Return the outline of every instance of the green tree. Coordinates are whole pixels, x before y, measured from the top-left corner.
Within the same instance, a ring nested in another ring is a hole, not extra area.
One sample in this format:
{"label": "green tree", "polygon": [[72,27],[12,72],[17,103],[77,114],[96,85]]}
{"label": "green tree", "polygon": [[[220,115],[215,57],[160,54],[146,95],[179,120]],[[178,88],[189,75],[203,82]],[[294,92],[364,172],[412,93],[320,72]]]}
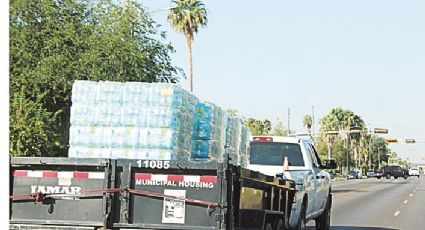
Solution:
{"label": "green tree", "polygon": [[268,120],[267,119],[263,120],[259,120],[252,118],[246,118],[248,119],[244,119],[243,122],[250,130],[252,135],[269,135],[272,128],[271,122]]}
{"label": "green tree", "polygon": [[189,66],[189,88],[190,92],[193,92],[192,50],[193,43],[195,34],[198,33],[199,27],[205,27],[207,24],[207,11],[204,4],[198,0],[173,0],[174,6],[170,10],[168,17],[168,20],[176,32],[181,32],[184,34],[187,44],[188,48]]}
{"label": "green tree", "polygon": [[312,123],[312,119],[311,115],[305,115],[303,118],[303,125],[306,127],[308,135],[309,134],[311,134]]}
{"label": "green tree", "polygon": [[[366,128],[365,124],[361,117],[355,114],[350,110],[345,110],[341,108],[334,108],[326,115],[320,120],[321,127],[321,131],[323,132],[328,144],[328,157],[331,157],[331,148],[332,142],[336,134],[340,133],[344,139],[348,141],[348,145],[352,144],[349,139],[350,135],[348,135],[348,131],[352,130],[353,128],[357,128],[363,132]],[[355,139],[358,137],[354,135]]]}
{"label": "green tree", "polygon": [[270,133],[274,136],[285,136],[285,132],[286,132],[288,131],[284,129],[283,122],[281,121],[280,120],[278,116],[276,119],[276,122],[274,126],[273,125],[272,133]]}
{"label": "green tree", "polygon": [[382,166],[382,162],[388,162],[388,156],[389,155],[385,154],[390,152],[390,149],[388,148],[388,144],[386,143],[384,138],[376,136],[377,135],[371,135],[369,138],[370,146],[368,146],[370,151],[371,165],[372,168],[377,168],[380,166]]}
{"label": "green tree", "polygon": [[[367,155],[368,151],[367,146],[366,135],[367,128],[364,122],[360,116],[355,114],[353,111],[340,108],[334,108],[320,120],[322,136],[320,137],[326,142],[327,146],[328,158],[333,158],[334,149],[334,145],[337,140],[341,139],[346,152],[348,152],[349,164],[347,165],[346,160],[338,163],[347,166],[347,171],[352,161],[357,168],[367,161]],[[355,129],[359,133],[352,133]]]}
{"label": "green tree", "polygon": [[32,1],[15,0],[10,3],[10,135],[11,156],[39,156],[43,155],[56,156],[67,156],[72,83],[77,80],[146,81],[150,82],[163,81],[176,82],[182,72],[180,68],[172,66],[169,54],[174,51],[172,46],[164,43],[165,33],[157,31],[157,25],[147,15],[142,5],[130,2],[124,11],[120,5],[111,0],[100,0],[95,2],[74,0],[36,0]]}

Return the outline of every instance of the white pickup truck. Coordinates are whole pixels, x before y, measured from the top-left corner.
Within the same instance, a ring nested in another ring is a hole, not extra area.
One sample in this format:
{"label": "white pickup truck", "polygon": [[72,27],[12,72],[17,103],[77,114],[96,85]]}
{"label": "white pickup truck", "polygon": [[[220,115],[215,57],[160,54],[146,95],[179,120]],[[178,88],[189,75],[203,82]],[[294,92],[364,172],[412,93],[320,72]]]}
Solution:
{"label": "white pickup truck", "polygon": [[[292,137],[266,136],[253,136],[251,142],[250,159],[248,168],[252,170],[258,171],[264,174],[274,176],[282,176],[296,181],[296,203],[293,204],[289,223],[290,229],[305,229],[307,221],[315,220],[317,230],[329,230],[330,226],[332,199],[330,174],[323,169],[336,169],[336,163],[332,160],[327,160],[325,164],[322,164],[314,147],[311,141],[305,139]],[[285,171],[283,166],[285,157],[289,161]]]}

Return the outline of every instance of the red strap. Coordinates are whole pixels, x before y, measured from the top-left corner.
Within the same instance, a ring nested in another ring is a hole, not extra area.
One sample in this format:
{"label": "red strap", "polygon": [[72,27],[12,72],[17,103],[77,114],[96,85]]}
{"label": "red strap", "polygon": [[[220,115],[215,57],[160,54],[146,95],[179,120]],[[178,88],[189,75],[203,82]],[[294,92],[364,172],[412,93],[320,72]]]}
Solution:
{"label": "red strap", "polygon": [[189,203],[207,206],[219,207],[220,205],[219,203],[201,200],[194,199],[188,198],[184,198],[175,196],[167,195],[159,193],[146,191],[130,189],[128,189],[128,192],[132,194],[140,195],[144,196],[162,198],[170,198],[175,199],[182,200]]}
{"label": "red strap", "polygon": [[[89,190],[81,191],[80,194],[85,195],[83,194],[92,195],[97,195],[107,193],[116,193],[127,192],[131,194],[139,195],[143,196],[161,198],[170,198],[175,199],[182,200],[189,203],[207,206],[219,207],[220,205],[219,203],[208,201],[194,199],[188,198],[183,198],[175,196],[162,194],[160,193],[145,191],[141,190],[129,189],[114,188],[110,189]],[[53,196],[62,195],[69,195],[67,194],[50,194],[38,192],[37,193],[27,194],[16,195],[10,196],[10,200],[31,200],[35,203],[40,202],[45,199]]]}
{"label": "red strap", "polygon": [[[40,202],[44,199],[55,195],[67,195],[69,194],[61,193],[48,193],[36,192],[38,193],[13,195],[9,197],[12,200],[33,200],[34,203]],[[80,194],[88,194],[95,195],[107,193],[117,193],[122,191],[123,190],[119,188],[116,188],[112,189],[107,189],[91,190],[81,191]]]}

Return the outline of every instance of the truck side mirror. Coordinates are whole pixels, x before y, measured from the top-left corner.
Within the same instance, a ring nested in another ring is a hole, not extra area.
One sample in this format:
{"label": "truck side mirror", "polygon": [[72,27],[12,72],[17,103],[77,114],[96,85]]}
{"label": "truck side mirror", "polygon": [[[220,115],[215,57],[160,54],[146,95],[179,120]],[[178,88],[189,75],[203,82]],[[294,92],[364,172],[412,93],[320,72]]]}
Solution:
{"label": "truck side mirror", "polygon": [[335,169],[337,168],[337,164],[335,160],[331,159],[328,159],[324,161],[324,165],[322,165],[322,168],[325,169]]}

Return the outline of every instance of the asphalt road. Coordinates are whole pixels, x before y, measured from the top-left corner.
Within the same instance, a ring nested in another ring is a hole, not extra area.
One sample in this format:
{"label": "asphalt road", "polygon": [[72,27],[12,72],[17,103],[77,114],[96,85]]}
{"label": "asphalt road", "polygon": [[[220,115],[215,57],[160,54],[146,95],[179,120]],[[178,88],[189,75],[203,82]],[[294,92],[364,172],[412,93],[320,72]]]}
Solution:
{"label": "asphalt road", "polygon": [[[421,174],[421,178],[411,177],[407,179],[379,179],[373,178],[357,180],[350,180],[334,181],[332,187],[334,196],[331,223],[331,230],[350,230],[355,229],[366,230],[390,230],[394,229],[413,230],[425,230],[425,176]],[[314,221],[310,221],[308,225],[308,229],[314,229]]]}

